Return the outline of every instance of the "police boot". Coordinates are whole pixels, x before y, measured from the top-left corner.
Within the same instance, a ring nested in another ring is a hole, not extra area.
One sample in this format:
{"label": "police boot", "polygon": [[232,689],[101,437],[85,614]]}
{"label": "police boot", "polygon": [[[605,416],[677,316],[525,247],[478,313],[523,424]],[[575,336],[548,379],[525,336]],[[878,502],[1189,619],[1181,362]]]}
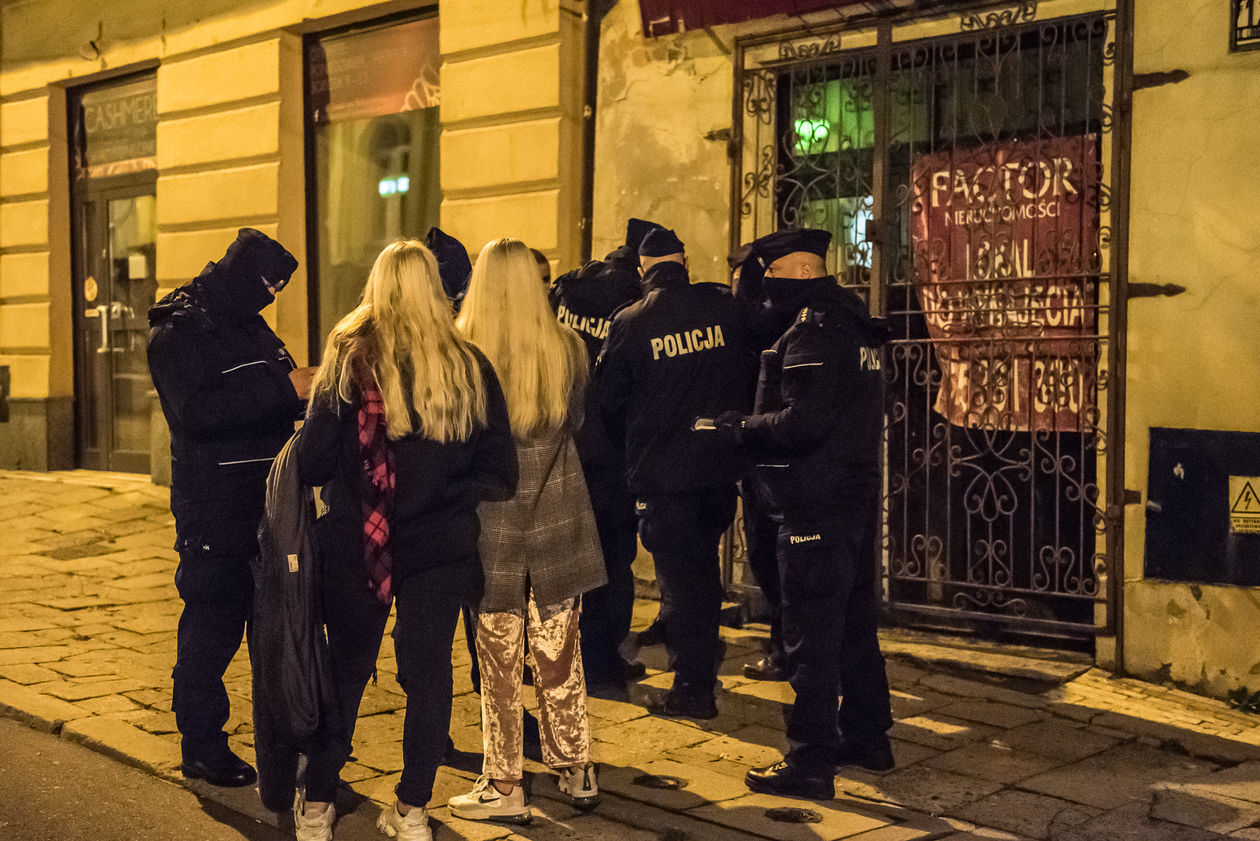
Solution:
{"label": "police boot", "polygon": [[824,800],[834,799],[834,778],[829,774],[822,772],[809,772],[785,759],[770,766],[752,769],[746,773],[745,784],[751,791],[779,796]]}
{"label": "police boot", "polygon": [[884,734],[879,737],[866,740],[842,739],[834,755],[834,760],[838,766],[850,765],[876,772],[888,772],[894,768],[895,763],[889,738]]}
{"label": "police boot", "polygon": [[665,717],[681,717],[706,720],[716,718],[718,711],[712,693],[692,693],[672,690],[651,695],[646,702],[646,707],[653,714]]}

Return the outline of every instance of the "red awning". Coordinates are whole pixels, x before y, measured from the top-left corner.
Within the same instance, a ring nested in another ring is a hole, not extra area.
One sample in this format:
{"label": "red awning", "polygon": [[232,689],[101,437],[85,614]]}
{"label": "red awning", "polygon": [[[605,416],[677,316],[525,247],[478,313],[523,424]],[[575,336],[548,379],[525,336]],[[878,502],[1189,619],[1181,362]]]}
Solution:
{"label": "red awning", "polygon": [[858,4],[865,0],[640,0],[644,36],[656,37],[682,31],[722,24],[739,22],[779,14],[798,14]]}

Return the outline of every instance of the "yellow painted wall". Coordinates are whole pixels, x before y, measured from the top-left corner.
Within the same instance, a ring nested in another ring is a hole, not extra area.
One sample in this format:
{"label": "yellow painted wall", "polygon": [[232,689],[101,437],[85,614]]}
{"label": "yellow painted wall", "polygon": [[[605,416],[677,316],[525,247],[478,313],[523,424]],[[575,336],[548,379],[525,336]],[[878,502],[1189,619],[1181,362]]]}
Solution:
{"label": "yellow painted wall", "polygon": [[542,251],[563,271],[580,263],[581,91],[583,52],[581,0],[447,0],[440,6],[442,67],[442,192],[441,227],[463,243],[474,260],[486,241],[511,235]]}
{"label": "yellow painted wall", "polygon": [[[1253,164],[1260,141],[1260,51],[1229,54],[1226,4],[1205,0],[1143,0],[1137,4],[1135,27],[1135,73],[1187,70],[1187,81],[1135,91],[1133,117],[1130,266],[1131,282],[1182,284],[1188,291],[1179,296],[1131,300],[1129,306],[1128,399],[1125,487],[1146,491],[1151,426],[1260,432],[1260,226],[1257,222],[1260,170]],[[1146,521],[1142,505],[1127,508],[1125,568],[1126,667],[1139,675],[1160,675],[1218,695],[1238,685],[1260,686],[1260,647],[1250,643],[1260,625],[1260,590],[1142,580]]]}
{"label": "yellow painted wall", "polygon": [[627,218],[644,218],[674,229],[687,247],[689,265],[694,281],[727,281],[730,171],[725,141],[705,139],[707,133],[731,128],[734,67],[730,53],[735,35],[744,30],[733,26],[714,27],[712,38],[706,31],[693,31],[652,40],[643,38],[638,2],[622,0],[609,12],[602,25],[596,134],[593,256],[600,257],[623,243]]}

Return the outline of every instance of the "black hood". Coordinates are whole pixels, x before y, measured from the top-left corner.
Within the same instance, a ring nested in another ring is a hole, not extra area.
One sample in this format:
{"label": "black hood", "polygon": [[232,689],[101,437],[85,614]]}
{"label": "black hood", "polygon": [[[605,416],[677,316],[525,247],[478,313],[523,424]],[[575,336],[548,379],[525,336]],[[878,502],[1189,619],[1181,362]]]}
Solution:
{"label": "black hood", "polygon": [[606,317],[625,304],[642,297],[637,271],[632,271],[615,263],[595,260],[589,262],[579,270],[568,272],[560,276],[553,285],[552,298],[557,301],[563,301],[569,309],[585,314],[597,314],[602,317]]}
{"label": "black hood", "polygon": [[167,295],[149,311],[149,324],[156,325],[177,311],[197,311],[239,318],[254,316],[273,301],[275,296],[268,290],[266,281],[283,286],[297,268],[298,262],[284,247],[261,232],[251,228],[242,228],[222,258],[216,262],[210,262],[195,279]]}
{"label": "black hood", "polygon": [[243,316],[256,314],[274,301],[274,296],[267,288],[268,284],[283,286],[297,268],[298,262],[283,246],[260,231],[250,228],[240,228],[237,237],[220,260],[209,264],[191,284],[200,288],[203,303],[210,311],[235,314]]}

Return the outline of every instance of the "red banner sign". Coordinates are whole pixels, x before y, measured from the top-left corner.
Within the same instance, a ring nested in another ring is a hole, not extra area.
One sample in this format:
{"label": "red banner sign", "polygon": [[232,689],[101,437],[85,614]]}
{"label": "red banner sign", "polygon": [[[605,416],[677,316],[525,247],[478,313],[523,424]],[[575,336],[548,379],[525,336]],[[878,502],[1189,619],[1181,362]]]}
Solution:
{"label": "red banner sign", "polygon": [[921,155],[913,166],[914,200],[913,208],[915,285],[942,374],[934,408],[954,425],[987,429],[1077,431],[1094,425],[1097,356],[1098,192],[1097,141],[1094,135],[1000,144]]}
{"label": "red banner sign", "polygon": [[767,17],[778,14],[799,15],[824,9],[834,9],[857,4],[860,0],[639,0],[644,35],[653,38],[673,33]]}
{"label": "red banner sign", "polygon": [[433,16],[367,31],[317,39],[308,46],[308,98],[314,122],[323,123],[359,120],[419,109],[436,107],[440,104],[438,18]]}

